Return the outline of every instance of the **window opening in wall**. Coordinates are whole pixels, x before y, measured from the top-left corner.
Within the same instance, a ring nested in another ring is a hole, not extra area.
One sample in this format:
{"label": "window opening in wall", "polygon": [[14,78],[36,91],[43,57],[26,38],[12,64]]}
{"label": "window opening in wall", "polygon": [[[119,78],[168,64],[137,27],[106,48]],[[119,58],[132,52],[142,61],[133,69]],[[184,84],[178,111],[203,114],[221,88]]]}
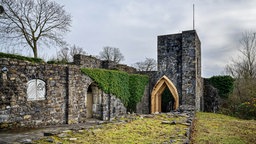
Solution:
{"label": "window opening in wall", "polygon": [[45,82],[39,79],[34,79],[30,80],[27,84],[27,99],[28,101],[41,100],[45,100],[46,91]]}

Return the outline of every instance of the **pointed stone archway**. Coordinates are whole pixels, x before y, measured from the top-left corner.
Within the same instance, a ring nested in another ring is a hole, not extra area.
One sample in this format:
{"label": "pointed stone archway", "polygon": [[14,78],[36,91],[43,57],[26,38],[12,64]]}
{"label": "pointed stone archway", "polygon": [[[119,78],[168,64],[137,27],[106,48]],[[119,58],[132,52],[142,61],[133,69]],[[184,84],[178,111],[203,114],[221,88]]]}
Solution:
{"label": "pointed stone archway", "polygon": [[173,83],[169,80],[167,76],[164,75],[163,77],[159,79],[155,85],[151,94],[151,113],[160,112],[161,112],[161,104],[162,94],[166,87],[167,88],[170,90],[170,91],[174,99],[174,104],[173,108],[174,110],[178,109],[179,103],[179,98],[177,90]]}

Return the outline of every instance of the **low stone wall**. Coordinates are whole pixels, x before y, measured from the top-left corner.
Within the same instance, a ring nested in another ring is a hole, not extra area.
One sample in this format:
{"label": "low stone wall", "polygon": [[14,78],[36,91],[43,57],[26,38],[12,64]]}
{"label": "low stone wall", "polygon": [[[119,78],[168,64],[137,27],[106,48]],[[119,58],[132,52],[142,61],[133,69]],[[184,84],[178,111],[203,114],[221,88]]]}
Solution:
{"label": "low stone wall", "polygon": [[81,55],[79,54],[77,55],[75,55],[74,58],[74,63],[75,65],[79,65],[80,67],[95,68],[101,68],[102,64],[101,60],[98,59],[92,56]]}
{"label": "low stone wall", "polygon": [[105,60],[101,60],[96,58],[92,56],[82,55],[79,54],[74,56],[74,64],[78,65],[83,68],[98,68],[114,70],[119,70],[124,71],[128,73],[136,73],[136,69],[132,67],[122,64],[118,64],[112,61]]}

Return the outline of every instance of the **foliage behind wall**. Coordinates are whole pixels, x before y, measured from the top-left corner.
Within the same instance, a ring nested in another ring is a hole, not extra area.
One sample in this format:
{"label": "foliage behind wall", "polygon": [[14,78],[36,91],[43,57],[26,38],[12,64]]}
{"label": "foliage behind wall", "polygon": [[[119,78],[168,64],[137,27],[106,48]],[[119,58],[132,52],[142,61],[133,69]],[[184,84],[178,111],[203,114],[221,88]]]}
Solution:
{"label": "foliage behind wall", "polygon": [[211,85],[218,89],[218,93],[221,98],[228,98],[228,95],[233,91],[234,87],[234,79],[230,76],[214,76],[206,80],[211,84]]}

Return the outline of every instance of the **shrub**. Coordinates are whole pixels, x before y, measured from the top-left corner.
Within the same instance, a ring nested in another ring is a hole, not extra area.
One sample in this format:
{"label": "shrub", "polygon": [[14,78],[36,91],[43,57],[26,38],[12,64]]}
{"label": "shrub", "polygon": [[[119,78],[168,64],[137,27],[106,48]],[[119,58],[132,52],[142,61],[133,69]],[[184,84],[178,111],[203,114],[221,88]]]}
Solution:
{"label": "shrub", "polygon": [[214,76],[208,79],[208,80],[211,85],[218,89],[218,93],[221,98],[228,98],[229,94],[233,91],[234,87],[234,79],[230,76]]}
{"label": "shrub", "polygon": [[256,98],[253,98],[248,101],[243,103],[238,106],[237,114],[240,118],[249,119],[256,119]]}

